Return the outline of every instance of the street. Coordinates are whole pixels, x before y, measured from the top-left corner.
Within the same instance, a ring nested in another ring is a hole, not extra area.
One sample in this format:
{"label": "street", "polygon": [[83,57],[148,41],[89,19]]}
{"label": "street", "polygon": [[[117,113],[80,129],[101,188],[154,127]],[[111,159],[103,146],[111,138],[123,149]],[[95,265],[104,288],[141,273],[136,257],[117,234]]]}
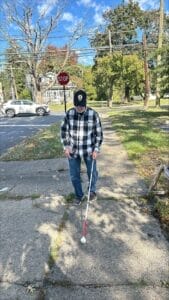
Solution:
{"label": "street", "polygon": [[49,115],[40,117],[36,116],[26,116],[11,118],[0,116],[0,155],[8,150],[8,148],[12,147],[19,143],[23,140],[38,132],[40,130],[51,125],[52,124],[62,120],[63,116],[63,113],[52,113]]}

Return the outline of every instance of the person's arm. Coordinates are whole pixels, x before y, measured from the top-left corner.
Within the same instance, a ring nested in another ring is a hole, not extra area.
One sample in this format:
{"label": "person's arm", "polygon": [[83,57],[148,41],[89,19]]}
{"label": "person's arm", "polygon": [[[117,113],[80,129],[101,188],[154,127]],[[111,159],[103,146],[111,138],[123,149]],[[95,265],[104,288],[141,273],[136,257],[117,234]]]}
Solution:
{"label": "person's arm", "polygon": [[66,157],[70,158],[71,148],[70,149],[69,133],[69,129],[68,116],[66,115],[61,125],[61,142],[63,145],[64,152]]}
{"label": "person's arm", "polygon": [[97,112],[96,115],[96,122],[95,127],[96,131],[95,133],[96,137],[96,141],[93,153],[92,154],[93,159],[96,159],[98,154],[100,151],[100,147],[102,143],[103,139],[103,134],[101,122],[100,118]]}

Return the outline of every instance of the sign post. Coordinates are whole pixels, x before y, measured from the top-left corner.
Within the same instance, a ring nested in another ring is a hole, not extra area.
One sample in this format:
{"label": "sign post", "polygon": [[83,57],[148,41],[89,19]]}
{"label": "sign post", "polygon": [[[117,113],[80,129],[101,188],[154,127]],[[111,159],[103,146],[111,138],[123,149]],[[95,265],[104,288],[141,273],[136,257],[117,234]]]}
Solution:
{"label": "sign post", "polygon": [[62,71],[58,74],[57,79],[60,85],[61,84],[63,86],[64,102],[65,110],[65,114],[66,112],[66,97],[65,86],[69,81],[69,74],[66,72]]}

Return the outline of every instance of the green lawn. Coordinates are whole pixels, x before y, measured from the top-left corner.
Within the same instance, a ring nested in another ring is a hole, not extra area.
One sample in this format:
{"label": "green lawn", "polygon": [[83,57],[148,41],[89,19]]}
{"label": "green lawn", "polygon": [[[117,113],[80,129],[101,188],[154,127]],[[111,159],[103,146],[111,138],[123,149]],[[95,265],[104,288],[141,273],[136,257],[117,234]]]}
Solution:
{"label": "green lawn", "polygon": [[168,153],[169,149],[169,131],[163,131],[160,126],[166,126],[169,121],[169,112],[166,106],[164,109],[150,108],[147,110],[112,110],[110,114],[112,121],[112,127],[117,131],[121,138],[121,140],[128,153],[130,159],[135,161],[142,175],[146,178],[150,178],[152,175],[156,167],[161,163],[167,164],[169,159]]}
{"label": "green lawn", "polygon": [[[163,109],[151,108],[147,110],[140,109],[140,110],[112,110],[110,114],[112,121],[112,126],[116,131],[120,137],[122,142],[124,146],[127,151],[129,158],[134,161],[140,174],[149,185],[152,181],[161,163],[163,164],[169,165],[169,131],[164,131],[159,127],[169,124],[169,111],[167,106],[163,107]],[[158,198],[157,202],[154,202],[155,199],[153,195],[151,195],[151,200],[153,199],[154,204],[153,211],[154,215],[159,219],[169,236],[169,200],[167,196],[163,199]],[[159,180],[157,185],[157,189],[167,191],[168,181],[163,173]]]}
{"label": "green lawn", "polygon": [[32,137],[29,138],[14,147],[13,147],[5,154],[0,157],[1,162],[2,161],[19,160],[34,160],[41,159],[54,158],[61,157],[63,154],[63,149],[60,140],[60,124],[56,124],[52,125],[46,129],[42,130]]}
{"label": "green lawn", "polygon": [[[65,110],[64,104],[60,104],[50,103],[49,106],[50,110],[54,112],[64,112]],[[87,104],[90,107],[96,108],[98,107],[102,107],[106,106],[106,101],[88,101]],[[67,103],[66,107],[66,111],[67,110],[72,107],[73,107],[73,103]]]}

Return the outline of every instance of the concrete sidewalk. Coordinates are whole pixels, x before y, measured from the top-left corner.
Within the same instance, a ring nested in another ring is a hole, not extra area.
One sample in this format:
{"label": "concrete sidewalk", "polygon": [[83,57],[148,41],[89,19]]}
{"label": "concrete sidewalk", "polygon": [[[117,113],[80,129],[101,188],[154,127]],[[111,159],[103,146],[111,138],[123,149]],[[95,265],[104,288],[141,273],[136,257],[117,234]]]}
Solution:
{"label": "concrete sidewalk", "polygon": [[[66,206],[63,196],[73,191],[69,180],[67,159],[44,160],[27,162],[0,162],[1,179],[0,184],[0,190],[8,189],[7,193],[0,192],[0,208],[1,212],[0,225],[1,244],[0,249],[0,300],[52,299],[85,299],[121,299],[131,300],[169,299],[169,293],[167,286],[169,279],[169,245],[161,231],[158,221],[150,215],[143,213],[139,204],[139,196],[147,191],[144,183],[139,177],[133,164],[129,161],[126,153],[105,114],[101,114],[104,131],[104,142],[101,154],[98,159],[98,166],[100,177],[98,183],[98,201],[91,203],[89,213],[87,242],[84,246],[80,242],[82,221],[85,211],[86,203],[81,207],[77,207],[71,204]],[[81,176],[85,189],[87,185],[87,179],[84,171]]]}

